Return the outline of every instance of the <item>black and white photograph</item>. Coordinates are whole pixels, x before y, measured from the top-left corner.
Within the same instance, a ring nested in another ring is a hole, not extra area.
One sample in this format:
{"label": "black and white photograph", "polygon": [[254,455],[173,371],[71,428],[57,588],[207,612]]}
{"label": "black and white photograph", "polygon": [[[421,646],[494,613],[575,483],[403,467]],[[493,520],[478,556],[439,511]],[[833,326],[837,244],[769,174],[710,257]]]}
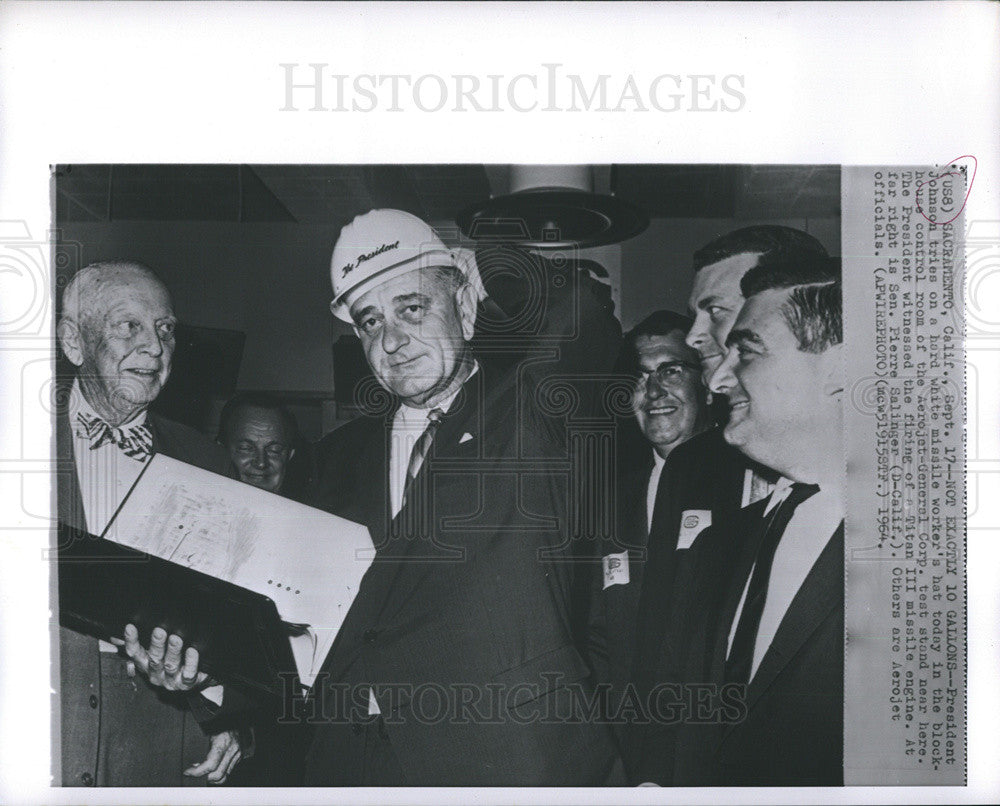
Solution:
{"label": "black and white photograph", "polygon": [[[63,786],[179,786],[191,781],[328,786],[840,785],[843,781],[843,503],[839,166],[69,166],[55,171],[56,224],[81,265],[67,265],[56,329],[66,370],[57,418],[60,524],[69,528],[59,545],[61,772]],[[294,667],[271,646],[232,647],[214,595],[199,597],[203,614],[157,577],[171,572],[73,545],[97,535],[275,600],[274,619],[304,627],[297,639],[328,651]],[[244,684],[248,672],[218,653],[274,651],[270,677]],[[364,548],[347,524],[361,524],[375,556],[318,562],[337,542]],[[219,476],[339,517],[243,496]],[[319,588],[312,610],[275,598],[277,587]],[[764,663],[768,679],[751,709],[747,689]],[[783,531],[794,529],[796,544],[779,554]],[[158,454],[180,461],[156,474]],[[305,538],[281,522],[310,523]],[[792,650],[777,662],[772,642]]]}
{"label": "black and white photograph", "polygon": [[[988,683],[996,657],[995,512],[997,359],[995,288],[1000,248],[995,149],[983,146],[994,97],[957,137],[930,130],[935,148],[855,139],[891,111],[837,96],[827,105],[762,86],[758,48],[720,59],[722,32],[774,29],[781,63],[813,41],[807,21],[830,22],[824,56],[847,55],[863,4],[838,3],[839,22],[813,4],[707,4],[733,11],[702,61],[689,37],[709,9],[681,4],[620,4],[630,17],[612,24],[609,4],[580,4],[580,18],[546,34],[569,4],[121,4],[119,48],[73,75],[27,80],[11,67],[51,12],[22,2],[6,14],[22,26],[3,62],[9,108],[39,108],[18,89],[58,84],[94,100],[93,111],[68,100],[65,133],[33,144],[20,126],[0,155],[23,202],[0,187],[3,302],[5,491],[2,700],[5,714],[26,715],[23,742],[5,716],[3,797],[14,802],[594,802],[809,802],[990,800],[997,777],[983,766],[998,698]],[[159,112],[135,69],[169,48],[167,30],[189,32],[205,63],[180,60]],[[455,35],[494,8],[498,31],[531,30],[504,65]],[[82,54],[67,21],[110,35],[110,4],[70,4],[55,37]],[[987,4],[902,4],[928,20],[998,20]],[[274,40],[226,61],[209,32],[226,25],[224,7],[235,29]],[[423,49],[393,52],[397,25],[458,49],[435,63]],[[674,19],[686,47],[657,60],[651,24]],[[609,45],[635,41],[637,61],[589,53],[604,22]],[[982,63],[996,86],[1000,65],[973,34],[963,64]],[[126,120],[126,87],[138,116],[103,144],[92,125]],[[880,3],[869,14],[926,33]],[[116,81],[117,92],[87,83],[86,72]],[[838,102],[858,117],[834,130]],[[349,44],[342,59],[321,29]]]}

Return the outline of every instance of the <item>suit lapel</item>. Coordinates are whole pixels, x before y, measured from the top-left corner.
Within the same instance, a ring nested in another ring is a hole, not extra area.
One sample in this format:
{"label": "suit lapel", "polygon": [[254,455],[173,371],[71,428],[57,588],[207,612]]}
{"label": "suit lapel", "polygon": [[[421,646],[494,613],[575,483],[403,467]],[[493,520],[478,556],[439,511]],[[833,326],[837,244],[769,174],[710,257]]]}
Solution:
{"label": "suit lapel", "polygon": [[338,679],[353,660],[353,652],[342,652],[342,647],[353,645],[351,635],[378,620],[400,564],[385,556],[393,550],[389,541],[388,520],[388,454],[392,419],[391,414],[384,418],[372,418],[370,433],[364,448],[357,457],[355,483],[351,491],[355,506],[343,512],[344,516],[366,525],[376,549],[375,559],[362,579],[358,592],[324,664],[334,679]]}
{"label": "suit lapel", "polygon": [[[388,474],[392,420],[392,414],[374,429],[363,456],[359,458],[360,475],[356,489],[365,497],[364,510],[373,541],[377,548],[376,558],[363,579],[355,601],[328,657],[329,671],[335,680],[351,665],[355,653],[338,651],[341,646],[351,646],[351,635],[383,620],[392,609],[409,598],[414,587],[424,574],[438,566],[435,562],[421,562],[421,551],[427,552],[428,542],[418,537],[409,537],[401,528],[414,504],[408,503],[390,520]],[[482,372],[478,372],[465,386],[444,418],[414,483],[415,487],[436,493],[433,476],[435,462],[477,456],[482,449],[482,432],[479,412],[480,385],[471,381],[481,380]],[[462,439],[468,433],[472,439]]]}
{"label": "suit lapel", "polygon": [[[650,476],[654,466],[651,450],[648,455],[644,455],[634,463],[630,463],[630,468],[621,473],[618,486],[619,494],[618,504],[621,529],[618,540],[622,548],[635,549],[648,546],[650,536],[647,515],[647,495]],[[655,498],[653,523],[658,523],[663,518],[660,512],[665,506],[666,493],[658,488]]]}
{"label": "suit lapel", "polygon": [[842,522],[822,552],[793,599],[756,673],[750,683],[747,694],[747,707],[751,707],[772,684],[780,673],[808,639],[838,605],[842,607],[844,599],[843,577],[844,561],[844,528]]}
{"label": "suit lapel", "polygon": [[85,512],[83,505],[83,500],[76,469],[72,430],[67,413],[61,412],[56,416],[56,440],[57,508],[58,520],[67,525],[83,531],[87,531]]}
{"label": "suit lapel", "polygon": [[735,523],[736,534],[732,535],[737,542],[733,549],[738,555],[734,565],[725,564],[725,557],[713,558],[718,572],[713,581],[723,591],[713,627],[714,642],[710,662],[710,669],[718,675],[718,679],[723,679],[730,631],[768,521],[764,514],[766,499],[750,506],[740,512]]}

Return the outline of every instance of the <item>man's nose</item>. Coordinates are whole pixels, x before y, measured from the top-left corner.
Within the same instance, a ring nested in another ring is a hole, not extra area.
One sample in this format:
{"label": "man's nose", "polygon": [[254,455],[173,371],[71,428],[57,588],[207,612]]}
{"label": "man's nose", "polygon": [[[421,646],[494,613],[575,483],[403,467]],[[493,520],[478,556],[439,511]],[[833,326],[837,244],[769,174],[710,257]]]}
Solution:
{"label": "man's nose", "polygon": [[706,341],[707,330],[703,321],[703,314],[699,312],[685,338],[685,343],[690,347],[697,350],[700,345]]}
{"label": "man's nose", "polygon": [[393,353],[408,343],[409,339],[406,333],[400,327],[388,323],[383,327],[382,340],[382,344],[383,350],[387,353]]}
{"label": "man's nose", "polygon": [[144,327],[140,330],[138,349],[142,352],[155,357],[160,356],[163,352],[163,345],[159,333],[155,327],[151,328]]}
{"label": "man's nose", "polygon": [[268,465],[268,457],[265,449],[262,448],[255,451],[253,459],[253,464],[256,469],[264,470]]}
{"label": "man's nose", "polygon": [[649,400],[655,400],[666,395],[668,391],[657,381],[655,373],[651,373],[647,378],[645,384],[645,397]]}
{"label": "man's nose", "polygon": [[727,395],[737,386],[737,380],[734,373],[734,369],[738,355],[736,349],[730,348],[726,353],[723,360],[714,372],[709,380],[708,386],[711,392],[719,394]]}

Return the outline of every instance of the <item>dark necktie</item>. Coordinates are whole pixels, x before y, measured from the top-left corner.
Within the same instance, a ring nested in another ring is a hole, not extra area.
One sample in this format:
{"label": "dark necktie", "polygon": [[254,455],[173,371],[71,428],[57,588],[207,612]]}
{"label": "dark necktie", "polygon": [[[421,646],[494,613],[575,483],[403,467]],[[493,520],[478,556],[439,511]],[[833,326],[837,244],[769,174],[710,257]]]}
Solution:
{"label": "dark necktie", "polygon": [[147,425],[136,425],[125,428],[113,427],[99,417],[87,415],[80,411],[77,415],[77,420],[82,429],[83,433],[90,441],[90,450],[96,450],[108,443],[113,443],[128,457],[139,461],[143,461],[152,454],[152,433]]}
{"label": "dark necktie", "polygon": [[408,464],[401,505],[405,505],[409,491],[428,453],[444,413],[440,408],[432,408],[427,415],[428,424],[414,444],[410,456]]}
{"label": "dark necktie", "polygon": [[793,482],[788,496],[772,512],[758,548],[755,564],[725,667],[725,682],[749,683],[755,645],[766,598],[775,552],[783,534],[797,506],[819,491],[819,486]]}

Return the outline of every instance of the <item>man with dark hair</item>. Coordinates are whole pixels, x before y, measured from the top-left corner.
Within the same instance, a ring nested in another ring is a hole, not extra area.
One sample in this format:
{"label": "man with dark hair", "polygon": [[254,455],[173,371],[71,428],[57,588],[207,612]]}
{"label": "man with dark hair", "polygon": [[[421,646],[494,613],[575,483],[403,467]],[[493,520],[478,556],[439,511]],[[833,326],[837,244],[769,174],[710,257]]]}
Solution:
{"label": "man with dark hair", "polygon": [[294,457],[298,431],[294,416],[275,398],[264,393],[244,392],[236,395],[225,405],[220,416],[218,440],[227,450],[241,481],[271,492],[287,494],[283,489],[289,461]]}
{"label": "man with dark hair", "polygon": [[[727,338],[727,354],[711,378],[711,389],[728,397],[732,410],[724,433],[727,442],[780,475],[773,494],[722,523],[714,524],[699,542],[687,565],[687,584],[673,591],[673,616],[660,647],[665,677],[683,685],[712,686],[715,707],[728,697],[739,706],[708,724],[693,718],[646,733],[639,778],[678,785],[842,785],[843,703],[843,414],[841,289],[838,280],[790,286],[780,275],[757,273],[743,283],[748,299]],[[829,262],[826,271],[838,275],[837,264]]]}
{"label": "man with dark hair", "polygon": [[[663,680],[662,644],[665,627],[671,617],[672,589],[688,575],[689,551],[711,524],[729,520],[743,507],[768,495],[776,474],[726,443],[721,425],[699,434],[674,450],[664,468],[654,519],[650,532],[648,556],[640,602],[633,677],[640,693],[649,691]],[[740,283],[749,272],[788,283],[830,279],[833,275],[825,249],[815,238],[799,230],[783,226],[759,225],[730,232],[703,247],[695,255],[696,272],[689,304],[696,317],[687,337],[687,344],[699,352],[705,385],[722,362],[728,333],[746,301]],[[647,728],[638,728],[629,732],[629,741],[640,741]],[[714,390],[716,406],[727,403],[723,394]],[[635,748],[626,754],[626,763],[639,757]],[[724,552],[732,560],[737,552],[731,547]]]}
{"label": "man with dark hair", "polygon": [[[722,360],[729,331],[745,300],[740,284],[749,271],[757,277],[770,277],[788,284],[831,278],[826,249],[810,234],[785,226],[759,225],[738,229],[711,242],[694,254],[695,278],[689,303],[695,318],[685,341],[699,353],[705,386]],[[724,442],[720,428],[714,428],[689,441],[673,456],[666,472],[671,482],[662,489],[669,499],[660,504],[661,515],[654,527],[655,535],[650,544],[652,554],[662,551],[663,573],[669,575],[660,582],[669,585],[676,546],[688,547],[700,531],[719,518],[767,495],[774,478],[766,468],[761,468]],[[725,406],[724,397],[715,392],[717,409],[720,402]],[[696,520],[697,525],[687,530],[682,523]]]}
{"label": "man with dark hair", "polygon": [[[819,241],[807,233],[790,227],[775,225],[755,225],[730,232],[706,244],[693,255],[695,277],[689,303],[695,322],[688,334],[687,343],[699,352],[703,368],[703,379],[707,387],[712,372],[721,362],[726,350],[725,345],[727,335],[742,307],[745,298],[739,285],[745,273],[752,268],[781,264],[784,272],[797,271],[795,267],[816,257],[826,257],[828,253]],[[799,273],[802,283],[809,280],[808,270]]]}
{"label": "man with dark hair", "polygon": [[[299,501],[306,493],[302,478],[293,478],[290,472],[292,461],[302,455],[295,449],[299,441],[298,426],[294,416],[276,396],[261,392],[240,392],[227,401],[220,414],[217,440],[227,451],[240,480],[253,486]],[[230,781],[233,786],[288,786],[301,784],[303,757],[311,739],[312,726],[307,724],[281,724],[278,711],[261,707],[255,712],[254,729],[254,756],[236,768]]]}
{"label": "man with dark hair", "polygon": [[618,370],[633,380],[632,417],[620,424],[617,433],[614,483],[615,529],[612,538],[602,541],[601,562],[592,574],[589,595],[588,656],[597,682],[610,686],[607,710],[609,718],[614,717],[631,676],[637,613],[648,538],[664,462],[675,448],[707,426],[706,391],[701,382],[697,353],[683,342],[692,320],[673,311],[661,310],[650,314],[625,335]]}

